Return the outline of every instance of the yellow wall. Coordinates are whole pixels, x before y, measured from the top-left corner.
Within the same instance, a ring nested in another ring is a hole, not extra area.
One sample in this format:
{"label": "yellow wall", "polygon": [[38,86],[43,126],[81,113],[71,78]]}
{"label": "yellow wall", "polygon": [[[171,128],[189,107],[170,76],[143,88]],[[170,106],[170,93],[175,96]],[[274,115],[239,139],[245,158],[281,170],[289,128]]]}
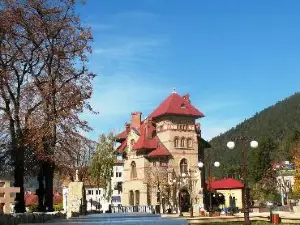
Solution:
{"label": "yellow wall", "polygon": [[234,196],[236,200],[236,208],[237,206],[240,210],[241,209],[243,208],[242,197],[242,189],[228,189],[226,190],[215,190],[219,193],[222,193],[224,195],[225,199],[225,206],[228,207],[229,207],[229,202],[230,204],[229,200],[230,194],[233,198]]}

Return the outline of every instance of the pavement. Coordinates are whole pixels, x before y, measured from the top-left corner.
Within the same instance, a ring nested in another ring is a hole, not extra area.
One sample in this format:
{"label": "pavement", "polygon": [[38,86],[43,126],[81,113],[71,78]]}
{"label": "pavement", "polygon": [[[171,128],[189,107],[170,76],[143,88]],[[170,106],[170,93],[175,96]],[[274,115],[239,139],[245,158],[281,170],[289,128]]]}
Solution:
{"label": "pavement", "polygon": [[[67,220],[61,220],[46,222],[56,225],[97,225],[109,224],[114,225],[119,225],[123,224],[128,225],[177,225],[200,224],[208,224],[214,222],[237,221],[243,221],[243,214],[241,213],[236,214],[233,216],[227,216],[223,215],[214,217],[206,217],[195,214],[193,218],[189,217],[189,213],[184,213],[182,218],[177,214],[162,214],[164,215],[141,213],[130,213],[126,214],[93,214],[85,216],[81,216]],[[272,212],[274,213],[278,213],[281,218],[283,223],[289,223],[300,224],[300,213],[286,212]],[[269,221],[270,213],[266,212],[267,213],[250,213],[251,220],[256,221]],[[25,224],[28,225],[43,225],[35,223],[33,224]]]}
{"label": "pavement", "polygon": [[[127,225],[188,225],[187,220],[182,218],[173,218],[163,217],[159,215],[155,214],[137,213],[132,213],[128,214],[94,214],[85,216],[81,216],[67,220],[60,220],[48,222],[54,225],[92,225],[104,225],[102,224],[118,225],[122,224]],[[28,224],[25,225],[43,225],[35,223]]]}

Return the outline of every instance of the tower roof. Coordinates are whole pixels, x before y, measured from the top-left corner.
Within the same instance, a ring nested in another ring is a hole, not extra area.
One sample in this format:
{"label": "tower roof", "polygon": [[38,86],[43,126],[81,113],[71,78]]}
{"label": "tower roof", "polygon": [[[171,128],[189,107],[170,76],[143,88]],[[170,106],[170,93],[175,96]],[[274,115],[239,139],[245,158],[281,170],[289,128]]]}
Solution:
{"label": "tower roof", "polygon": [[152,112],[149,116],[149,118],[156,118],[165,115],[178,115],[189,116],[193,117],[198,118],[204,117],[204,114],[202,113],[191,104],[188,95],[182,96],[175,92],[173,92]]}

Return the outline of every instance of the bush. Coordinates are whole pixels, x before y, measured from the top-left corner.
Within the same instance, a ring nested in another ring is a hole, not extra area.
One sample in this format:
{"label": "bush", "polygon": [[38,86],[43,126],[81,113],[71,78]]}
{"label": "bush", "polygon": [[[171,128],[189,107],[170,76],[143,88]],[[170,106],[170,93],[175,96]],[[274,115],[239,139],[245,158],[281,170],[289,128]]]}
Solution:
{"label": "bush", "polygon": [[63,209],[63,203],[62,202],[58,204],[55,204],[54,207],[54,211],[62,211]]}
{"label": "bush", "polygon": [[31,212],[37,212],[38,210],[38,206],[36,205],[31,205],[28,207],[30,213]]}

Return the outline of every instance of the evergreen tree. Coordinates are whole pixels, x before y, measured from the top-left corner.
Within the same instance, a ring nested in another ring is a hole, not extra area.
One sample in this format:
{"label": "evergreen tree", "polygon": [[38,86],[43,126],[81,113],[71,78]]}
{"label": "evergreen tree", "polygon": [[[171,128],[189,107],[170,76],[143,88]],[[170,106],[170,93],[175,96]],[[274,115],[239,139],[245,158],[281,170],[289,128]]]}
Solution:
{"label": "evergreen tree", "polygon": [[259,142],[259,148],[257,149],[252,150],[250,160],[250,183],[256,183],[260,181],[263,177],[266,172],[271,166],[271,157],[272,153],[274,153],[278,147],[278,144],[270,137],[265,137],[267,138],[262,138]]}

